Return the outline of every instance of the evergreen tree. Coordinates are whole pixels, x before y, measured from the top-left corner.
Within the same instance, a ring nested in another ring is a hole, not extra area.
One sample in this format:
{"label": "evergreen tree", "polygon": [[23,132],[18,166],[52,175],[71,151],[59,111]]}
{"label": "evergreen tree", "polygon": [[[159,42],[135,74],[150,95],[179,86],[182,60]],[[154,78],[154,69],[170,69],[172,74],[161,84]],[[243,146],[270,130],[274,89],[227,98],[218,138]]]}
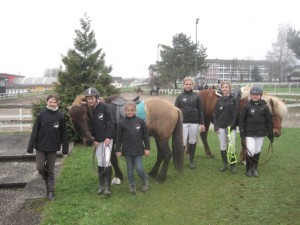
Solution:
{"label": "evergreen tree", "polygon": [[112,66],[105,66],[105,53],[103,53],[101,48],[97,50],[97,45],[94,31],[91,31],[90,20],[86,15],[80,19],[81,30],[75,30],[76,36],[74,40],[74,49],[69,50],[66,56],[62,56],[62,61],[65,66],[64,70],[61,69],[58,74],[58,82],[55,86],[55,90],[59,95],[61,99],[61,103],[67,106],[71,104],[76,96],[80,94],[89,87],[93,87],[97,89],[101,96],[107,96],[118,91],[111,85],[112,79],[109,74],[112,70]]}

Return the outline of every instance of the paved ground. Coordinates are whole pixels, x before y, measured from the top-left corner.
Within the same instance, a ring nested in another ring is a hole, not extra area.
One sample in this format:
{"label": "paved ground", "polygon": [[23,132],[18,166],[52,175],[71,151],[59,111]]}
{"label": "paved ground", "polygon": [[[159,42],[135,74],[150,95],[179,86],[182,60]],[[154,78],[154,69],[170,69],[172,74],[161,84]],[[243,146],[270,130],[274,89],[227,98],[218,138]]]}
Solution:
{"label": "paved ground", "polygon": [[[35,155],[29,155],[26,153],[26,149],[29,138],[29,134],[19,133],[13,134],[4,134],[0,135],[0,169],[1,173],[0,178],[0,225],[7,225],[18,224],[27,225],[38,225],[42,217],[41,206],[47,203],[45,182],[40,177],[36,170]],[[59,172],[59,169],[63,162],[63,159],[59,153],[56,163],[56,177]]]}

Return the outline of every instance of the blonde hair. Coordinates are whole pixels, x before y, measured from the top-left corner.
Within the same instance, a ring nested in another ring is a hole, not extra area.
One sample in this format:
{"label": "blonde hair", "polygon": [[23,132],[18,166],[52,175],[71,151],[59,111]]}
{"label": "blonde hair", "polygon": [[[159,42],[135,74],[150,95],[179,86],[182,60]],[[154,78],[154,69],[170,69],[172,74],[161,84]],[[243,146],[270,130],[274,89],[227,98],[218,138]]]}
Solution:
{"label": "blonde hair", "polygon": [[194,83],[194,81],[192,77],[188,76],[186,77],[185,77],[183,81],[184,81],[184,83],[187,81],[191,81],[193,85]]}
{"label": "blonde hair", "polygon": [[126,102],[125,106],[125,110],[131,107],[133,107],[136,111],[136,106],[135,102],[131,101],[127,101],[129,102]]}
{"label": "blonde hair", "polygon": [[221,83],[221,87],[226,84],[227,85],[228,85],[230,92],[231,94],[232,90],[232,86],[230,82],[228,81],[222,81]]}

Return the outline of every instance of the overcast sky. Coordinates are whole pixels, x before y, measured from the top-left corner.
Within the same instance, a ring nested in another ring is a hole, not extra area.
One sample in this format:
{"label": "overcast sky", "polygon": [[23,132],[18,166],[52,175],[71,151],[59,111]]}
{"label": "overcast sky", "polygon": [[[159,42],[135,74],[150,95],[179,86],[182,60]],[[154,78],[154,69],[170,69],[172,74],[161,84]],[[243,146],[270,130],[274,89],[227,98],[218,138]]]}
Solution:
{"label": "overcast sky", "polygon": [[150,1],[136,0],[112,0],[108,1],[90,0],[53,0],[49,1],[37,0],[7,0],[0,2],[0,73],[20,74],[27,77],[38,76],[43,76],[46,69],[51,68],[57,68],[62,65],[61,55],[67,55],[67,50],[74,47],[75,29],[80,29],[79,19],[83,18],[85,11],[91,20],[91,28],[96,33],[97,48],[101,48],[106,55],[106,64],[114,67],[111,75],[126,77],[148,77],[148,66],[155,63],[157,59],[158,44],[172,45],[171,41],[174,35],[182,32],[192,39],[192,41],[196,42],[196,19],[199,18],[197,37],[198,42],[207,48],[208,58],[230,59],[234,58],[245,59],[263,60],[277,38],[279,24],[286,23],[300,31],[300,0],[278,0],[274,1],[256,0],[181,0],[154,0]]}

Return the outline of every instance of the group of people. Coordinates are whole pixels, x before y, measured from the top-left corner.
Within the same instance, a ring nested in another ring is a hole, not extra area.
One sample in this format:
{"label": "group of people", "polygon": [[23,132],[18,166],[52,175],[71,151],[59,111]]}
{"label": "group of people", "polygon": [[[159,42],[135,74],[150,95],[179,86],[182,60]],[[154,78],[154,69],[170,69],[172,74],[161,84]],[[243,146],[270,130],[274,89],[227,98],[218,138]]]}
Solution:
{"label": "group of people", "polygon": [[[93,113],[90,123],[98,163],[99,187],[98,194],[102,194],[109,197],[111,193],[110,187],[111,183],[112,170],[110,161],[113,145],[115,141],[115,150],[117,157],[125,156],[129,186],[129,191],[132,195],[136,193],[136,187],[134,179],[134,169],[136,169],[141,181],[141,191],[146,192],[149,187],[147,176],[143,167],[142,160],[144,156],[148,157],[150,154],[150,144],[148,132],[144,120],[136,116],[136,107],[135,103],[130,101],[125,104],[125,117],[116,125],[113,119],[108,105],[99,100],[99,93],[96,89],[91,87],[84,91],[85,96],[88,104],[92,109]],[[236,134],[236,127],[239,126],[240,135],[247,147],[246,168],[245,176],[250,177],[258,177],[258,172],[257,168],[264,137],[266,134],[272,143],[274,139],[272,125],[272,116],[266,103],[262,98],[263,90],[258,87],[253,87],[250,91],[250,99],[239,113],[238,100],[231,95],[232,88],[230,82],[225,81],[221,83],[222,95],[218,100],[214,112],[214,130],[217,132],[220,144],[220,151],[223,164],[220,170],[222,172],[227,171],[229,163],[231,173],[236,173],[235,162],[229,162],[227,156],[228,152],[228,132],[230,132],[232,144],[234,145]],[[49,200],[55,200],[54,189],[54,169],[57,151],[62,150],[63,155],[68,155],[69,147],[66,125],[64,114],[58,110],[59,99],[57,95],[51,93],[46,100],[47,106],[38,115],[34,124],[27,149],[27,153],[33,153],[33,149],[36,149],[36,155],[37,169],[39,173],[45,181],[47,189],[47,196]],[[175,99],[175,106],[181,110],[183,117],[183,141],[184,149],[188,144],[189,152],[189,166],[192,170],[196,167],[194,160],[198,131],[205,132],[203,107],[198,93],[193,91],[194,85],[193,77],[185,77],[183,83],[183,92]]]}
{"label": "group of people", "polygon": [[[141,189],[144,193],[149,189],[147,175],[142,164],[142,156],[150,156],[150,142],[145,122],[140,118],[136,116],[136,104],[132,101],[127,102],[125,106],[125,111],[126,117],[119,121],[117,128],[110,111],[109,106],[99,100],[99,93],[96,89],[91,87],[84,91],[85,96],[88,104],[92,109],[93,115],[90,122],[92,135],[94,139],[93,145],[96,149],[96,155],[98,163],[98,172],[100,187],[97,193],[106,196],[110,196],[111,192],[110,188],[112,172],[111,164],[110,160],[114,141],[116,142],[116,157],[125,156],[130,190],[131,195],[136,193],[136,187],[134,179],[134,170],[135,168],[141,180],[142,185]],[[61,145],[63,155],[68,155],[69,146],[68,142],[66,124],[63,113],[58,110],[58,106],[59,100],[57,95],[51,94],[46,98],[47,107],[40,112],[37,117],[32,131],[27,149],[27,153],[33,153],[33,149],[36,149],[36,155],[37,169],[39,173],[45,181],[47,189],[47,198],[50,200],[55,200],[54,189],[54,170],[56,153],[61,150]],[[114,136],[116,136],[116,140],[113,140]]]}
{"label": "group of people", "polygon": [[[240,136],[247,147],[246,166],[246,170],[245,175],[248,177],[258,177],[258,171],[257,169],[261,150],[264,138],[266,135],[272,143],[274,139],[272,119],[270,111],[265,101],[262,99],[263,91],[260,87],[252,87],[250,91],[250,100],[245,104],[240,113],[239,108],[239,100],[234,97],[231,92],[232,87],[229,81],[224,81],[220,82],[221,94],[222,96],[217,101],[213,115],[214,125],[214,129],[218,136],[221,156],[223,164],[219,171],[223,172],[226,171],[229,163],[231,173],[236,173],[236,167],[235,169],[236,160],[228,161],[228,152],[229,140],[232,146],[235,146],[236,132],[236,127],[239,126]],[[176,97],[175,106],[181,110],[183,117],[183,138],[184,148],[189,144],[189,165],[191,169],[195,168],[194,160],[198,130],[205,133],[203,108],[201,104],[200,96],[195,92],[193,90],[194,83],[192,77],[185,77],[183,83],[183,92]]]}

